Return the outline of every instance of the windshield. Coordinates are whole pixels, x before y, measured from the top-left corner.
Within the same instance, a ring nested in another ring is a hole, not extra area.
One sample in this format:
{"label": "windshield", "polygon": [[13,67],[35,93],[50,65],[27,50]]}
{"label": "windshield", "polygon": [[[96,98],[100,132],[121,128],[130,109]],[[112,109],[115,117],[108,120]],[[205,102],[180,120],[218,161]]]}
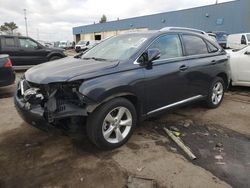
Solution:
{"label": "windshield", "polygon": [[65,42],[60,42],[61,45],[65,45],[67,43]]}
{"label": "windshield", "polygon": [[89,58],[117,60],[124,60],[129,59],[148,38],[150,34],[143,34],[136,33],[132,34],[129,34],[121,35],[107,39],[102,42],[85,53],[82,57],[83,58],[87,59]]}
{"label": "windshield", "polygon": [[247,36],[247,39],[249,43],[250,41],[250,34],[245,35]]}
{"label": "windshield", "polygon": [[83,45],[87,42],[84,41],[80,41],[76,44],[79,45]]}

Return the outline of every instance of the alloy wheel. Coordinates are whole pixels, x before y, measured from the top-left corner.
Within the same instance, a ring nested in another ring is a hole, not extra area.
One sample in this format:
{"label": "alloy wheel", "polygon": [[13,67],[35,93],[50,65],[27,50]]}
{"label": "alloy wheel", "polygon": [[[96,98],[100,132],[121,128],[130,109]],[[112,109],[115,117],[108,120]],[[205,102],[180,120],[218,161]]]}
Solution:
{"label": "alloy wheel", "polygon": [[132,116],[130,111],[125,107],[117,107],[109,112],[106,116],[103,122],[102,131],[104,139],[110,143],[118,143],[122,141],[126,138],[130,131],[132,127]]}
{"label": "alloy wheel", "polygon": [[214,105],[218,105],[221,101],[223,96],[223,90],[224,90],[223,86],[221,82],[217,82],[214,86],[213,89],[212,98],[212,102]]}

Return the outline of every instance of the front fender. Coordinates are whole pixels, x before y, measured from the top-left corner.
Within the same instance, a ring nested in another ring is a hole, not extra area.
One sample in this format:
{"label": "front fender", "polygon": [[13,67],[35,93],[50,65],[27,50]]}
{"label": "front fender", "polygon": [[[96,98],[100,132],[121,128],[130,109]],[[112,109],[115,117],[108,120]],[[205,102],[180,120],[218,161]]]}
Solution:
{"label": "front fender", "polygon": [[141,69],[135,69],[137,70],[132,70],[124,72],[121,72],[104,76],[99,77],[87,80],[84,81],[79,88],[79,92],[83,95],[87,97],[96,102],[96,104],[100,104],[115,97],[127,95],[131,95],[141,99],[142,101],[145,96],[144,93],[144,77],[143,70]]}

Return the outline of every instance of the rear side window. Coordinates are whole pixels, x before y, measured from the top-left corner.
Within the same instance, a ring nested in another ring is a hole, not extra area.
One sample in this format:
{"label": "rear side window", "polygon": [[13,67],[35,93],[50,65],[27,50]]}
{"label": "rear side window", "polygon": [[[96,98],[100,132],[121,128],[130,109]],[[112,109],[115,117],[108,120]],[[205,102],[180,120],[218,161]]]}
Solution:
{"label": "rear side window", "polygon": [[214,53],[218,51],[219,49],[215,46],[209,42],[207,42],[207,45],[209,53]]}
{"label": "rear side window", "polygon": [[178,35],[165,35],[160,37],[154,42],[153,42],[149,48],[151,49],[156,48],[160,50],[161,54],[161,55],[159,59],[166,59],[180,57],[182,56],[182,48],[180,40]]}
{"label": "rear side window", "polygon": [[15,47],[15,42],[14,38],[10,37],[5,37],[4,41],[5,39],[5,45],[3,46],[8,47]]}
{"label": "rear side window", "polygon": [[191,35],[183,35],[182,38],[183,36],[183,41],[185,46],[186,54],[187,55],[192,55],[207,54],[208,52],[207,46],[203,39],[199,37]]}

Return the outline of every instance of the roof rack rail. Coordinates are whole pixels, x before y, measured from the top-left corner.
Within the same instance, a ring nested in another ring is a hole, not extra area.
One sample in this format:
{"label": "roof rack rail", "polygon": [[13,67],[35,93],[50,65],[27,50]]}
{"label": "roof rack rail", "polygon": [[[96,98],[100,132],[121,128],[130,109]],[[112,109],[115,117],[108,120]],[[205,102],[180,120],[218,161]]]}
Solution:
{"label": "roof rack rail", "polygon": [[196,29],[183,27],[165,27],[159,30],[161,31],[165,31],[178,30],[189,31],[197,33],[204,35],[206,35],[208,34],[204,31]]}

